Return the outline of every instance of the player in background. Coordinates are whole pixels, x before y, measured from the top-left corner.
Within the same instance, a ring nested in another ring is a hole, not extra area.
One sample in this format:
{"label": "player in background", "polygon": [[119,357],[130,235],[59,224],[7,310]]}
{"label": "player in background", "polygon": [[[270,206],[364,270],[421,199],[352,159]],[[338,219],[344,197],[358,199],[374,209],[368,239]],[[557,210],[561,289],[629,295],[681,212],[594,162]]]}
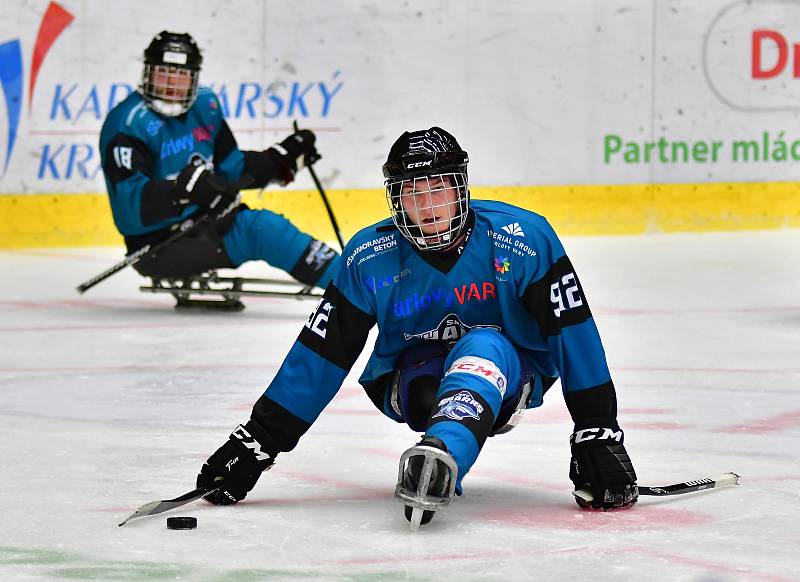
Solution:
{"label": "player in background", "polygon": [[[170,234],[170,227],[201,211],[217,216],[236,199],[239,187],[262,187],[275,182],[286,186],[304,165],[316,162],[315,136],[310,130],[300,130],[265,151],[241,151],[226,121],[215,93],[197,84],[203,56],[191,35],[164,31],[155,36],[144,52],[144,69],[140,87],[110,111],[100,134],[100,154],[115,224],[124,237],[129,254],[148,244],[158,243]],[[155,257],[148,255],[133,266],[142,276],[181,277],[199,274],[210,269],[236,267],[249,260],[262,260],[283,270],[305,285],[327,286],[339,262],[339,255],[325,244],[300,231],[285,217],[267,210],[253,210],[241,204],[234,211],[195,230],[166,247]]]}
{"label": "player in background", "polygon": [[[541,406],[545,393],[558,377],[573,421],[569,475],[576,489],[591,489],[594,507],[603,510],[627,507],[638,501],[636,475],[623,441],[623,432],[618,423],[616,395],[599,335],[577,275],[555,232],[542,216],[502,202],[470,200],[467,176],[468,157],[450,133],[437,127],[403,134],[392,147],[383,169],[391,218],[361,230],[345,247],[342,265],[264,394],[255,403],[250,420],[236,428],[227,440],[204,464],[197,480],[198,486],[218,487],[207,499],[219,505],[241,501],[280,452],[291,451],[337,392],[365,344],[369,330],[377,323],[379,332],[372,354],[359,381],[376,407],[389,418],[423,434],[420,443],[403,453],[395,495],[405,506],[406,517],[416,525],[429,522],[437,510],[462,491],[462,483],[488,437],[513,429],[523,409]],[[535,468],[534,457],[520,460]]]}

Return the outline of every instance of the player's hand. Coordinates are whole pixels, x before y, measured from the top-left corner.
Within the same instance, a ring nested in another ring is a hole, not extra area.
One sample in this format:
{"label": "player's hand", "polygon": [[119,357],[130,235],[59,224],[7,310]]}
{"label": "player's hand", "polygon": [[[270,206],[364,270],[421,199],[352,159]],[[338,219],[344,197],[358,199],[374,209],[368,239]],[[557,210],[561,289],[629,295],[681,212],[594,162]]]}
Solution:
{"label": "player's hand", "polygon": [[280,170],[278,178],[281,183],[285,185],[293,181],[295,174],[305,166],[310,166],[321,158],[315,147],[316,135],[310,130],[304,129],[296,132],[279,143],[267,149],[266,153],[275,161]]}
{"label": "player's hand", "polygon": [[202,164],[190,163],[181,171],[176,180],[174,195],[176,203],[181,209],[191,204],[195,204],[205,209],[212,210],[218,207],[222,208],[234,200],[238,192],[238,188],[234,185],[215,175]]}
{"label": "player's hand", "polygon": [[591,507],[595,509],[607,510],[628,507],[637,502],[638,498],[637,477],[629,456],[623,444],[624,434],[615,421],[607,419],[591,419],[576,426],[570,440],[572,454],[569,475],[575,486],[575,490],[590,489],[594,500],[590,503],[576,496],[576,502],[583,508]]}
{"label": "player's hand", "polygon": [[214,505],[230,505],[242,500],[254,487],[262,472],[267,470],[273,465],[277,452],[269,448],[267,435],[255,421],[251,420],[244,425],[240,425],[233,431],[228,440],[214,453],[209,458],[203,466],[197,478],[197,487],[217,487],[216,491],[203,497]]}

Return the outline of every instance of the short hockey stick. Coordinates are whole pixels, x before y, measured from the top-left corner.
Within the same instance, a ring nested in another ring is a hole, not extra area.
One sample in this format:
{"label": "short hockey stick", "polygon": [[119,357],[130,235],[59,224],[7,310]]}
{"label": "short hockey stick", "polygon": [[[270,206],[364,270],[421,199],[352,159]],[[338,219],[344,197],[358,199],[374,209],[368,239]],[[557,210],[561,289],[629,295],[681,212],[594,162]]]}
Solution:
{"label": "short hockey stick", "polygon": [[[705,478],[669,485],[652,487],[650,486],[638,486],[639,495],[652,496],[666,496],[683,494],[708,489],[738,485],[740,475],[730,472],[711,478]],[[572,492],[575,496],[589,503],[593,502],[593,496],[591,492],[585,489]]]}
{"label": "short hockey stick", "polygon": [[123,526],[130,520],[151,515],[162,513],[189,503],[217,490],[215,488],[201,487],[194,490],[174,499],[149,502],[141,506],[131,515],[118,525]]}
{"label": "short hockey stick", "polygon": [[[194,229],[199,225],[204,223],[211,219],[211,215],[207,213],[199,217],[192,216],[181,222],[176,224],[171,227],[172,234],[164,240],[154,245],[149,244],[142,247],[129,255],[123,260],[92,278],[77,286],[77,290],[81,295],[89,289],[127,267],[136,263],[149,253],[156,253],[165,247]],[[235,209],[240,203],[238,197],[233,201],[217,215],[217,219],[224,217]],[[235,186],[236,190],[247,187],[254,180],[249,176],[243,176]]]}
{"label": "short hockey stick", "polygon": [[[326,194],[313,168],[313,163],[317,160],[314,160],[306,166],[324,203],[327,212],[341,249],[344,250],[344,244],[340,229]],[[296,119],[292,124],[296,133],[299,129]]]}

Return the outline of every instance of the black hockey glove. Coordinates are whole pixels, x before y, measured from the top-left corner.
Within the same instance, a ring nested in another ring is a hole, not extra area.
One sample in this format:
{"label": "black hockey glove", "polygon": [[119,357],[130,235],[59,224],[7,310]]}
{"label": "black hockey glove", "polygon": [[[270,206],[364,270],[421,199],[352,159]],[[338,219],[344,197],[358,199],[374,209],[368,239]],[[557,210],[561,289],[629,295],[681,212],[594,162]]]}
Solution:
{"label": "black hockey glove", "polygon": [[310,130],[304,129],[296,132],[279,143],[267,149],[266,153],[275,161],[279,169],[278,180],[285,186],[294,180],[295,174],[305,166],[310,166],[321,158],[315,147],[316,135]]}
{"label": "black hockey glove", "polygon": [[188,205],[195,204],[205,209],[212,210],[218,207],[222,209],[233,201],[238,193],[238,187],[218,177],[201,164],[190,163],[181,171],[176,180],[174,195],[177,206],[182,209]]}
{"label": "black hockey glove", "polygon": [[587,421],[576,425],[570,440],[572,454],[569,475],[575,486],[575,490],[590,489],[594,500],[590,503],[576,496],[576,502],[583,508],[591,507],[595,509],[607,510],[627,507],[637,502],[638,498],[637,477],[631,461],[623,443],[624,435],[615,420],[607,419],[588,419]]}
{"label": "black hockey glove", "polygon": [[229,505],[242,501],[255,485],[262,472],[272,467],[277,452],[269,445],[270,441],[263,428],[251,419],[244,425],[238,426],[231,434],[227,442],[208,458],[197,478],[197,487],[217,487],[216,491],[203,497],[214,505]]}

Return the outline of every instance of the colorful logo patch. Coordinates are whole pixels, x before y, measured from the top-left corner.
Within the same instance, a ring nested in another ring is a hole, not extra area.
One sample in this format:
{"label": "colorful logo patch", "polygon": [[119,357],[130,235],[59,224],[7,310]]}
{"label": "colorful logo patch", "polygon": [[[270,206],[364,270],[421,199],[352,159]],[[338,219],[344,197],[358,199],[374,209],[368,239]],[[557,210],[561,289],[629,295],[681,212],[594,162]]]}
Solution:
{"label": "colorful logo patch", "polygon": [[502,257],[500,258],[495,258],[494,263],[495,269],[498,273],[502,274],[510,271],[511,264],[507,257]]}
{"label": "colorful logo patch", "polygon": [[462,391],[457,394],[441,400],[438,405],[440,409],[432,418],[442,417],[446,417],[452,420],[461,421],[467,418],[471,418],[475,420],[479,420],[484,408],[469,392]]}

